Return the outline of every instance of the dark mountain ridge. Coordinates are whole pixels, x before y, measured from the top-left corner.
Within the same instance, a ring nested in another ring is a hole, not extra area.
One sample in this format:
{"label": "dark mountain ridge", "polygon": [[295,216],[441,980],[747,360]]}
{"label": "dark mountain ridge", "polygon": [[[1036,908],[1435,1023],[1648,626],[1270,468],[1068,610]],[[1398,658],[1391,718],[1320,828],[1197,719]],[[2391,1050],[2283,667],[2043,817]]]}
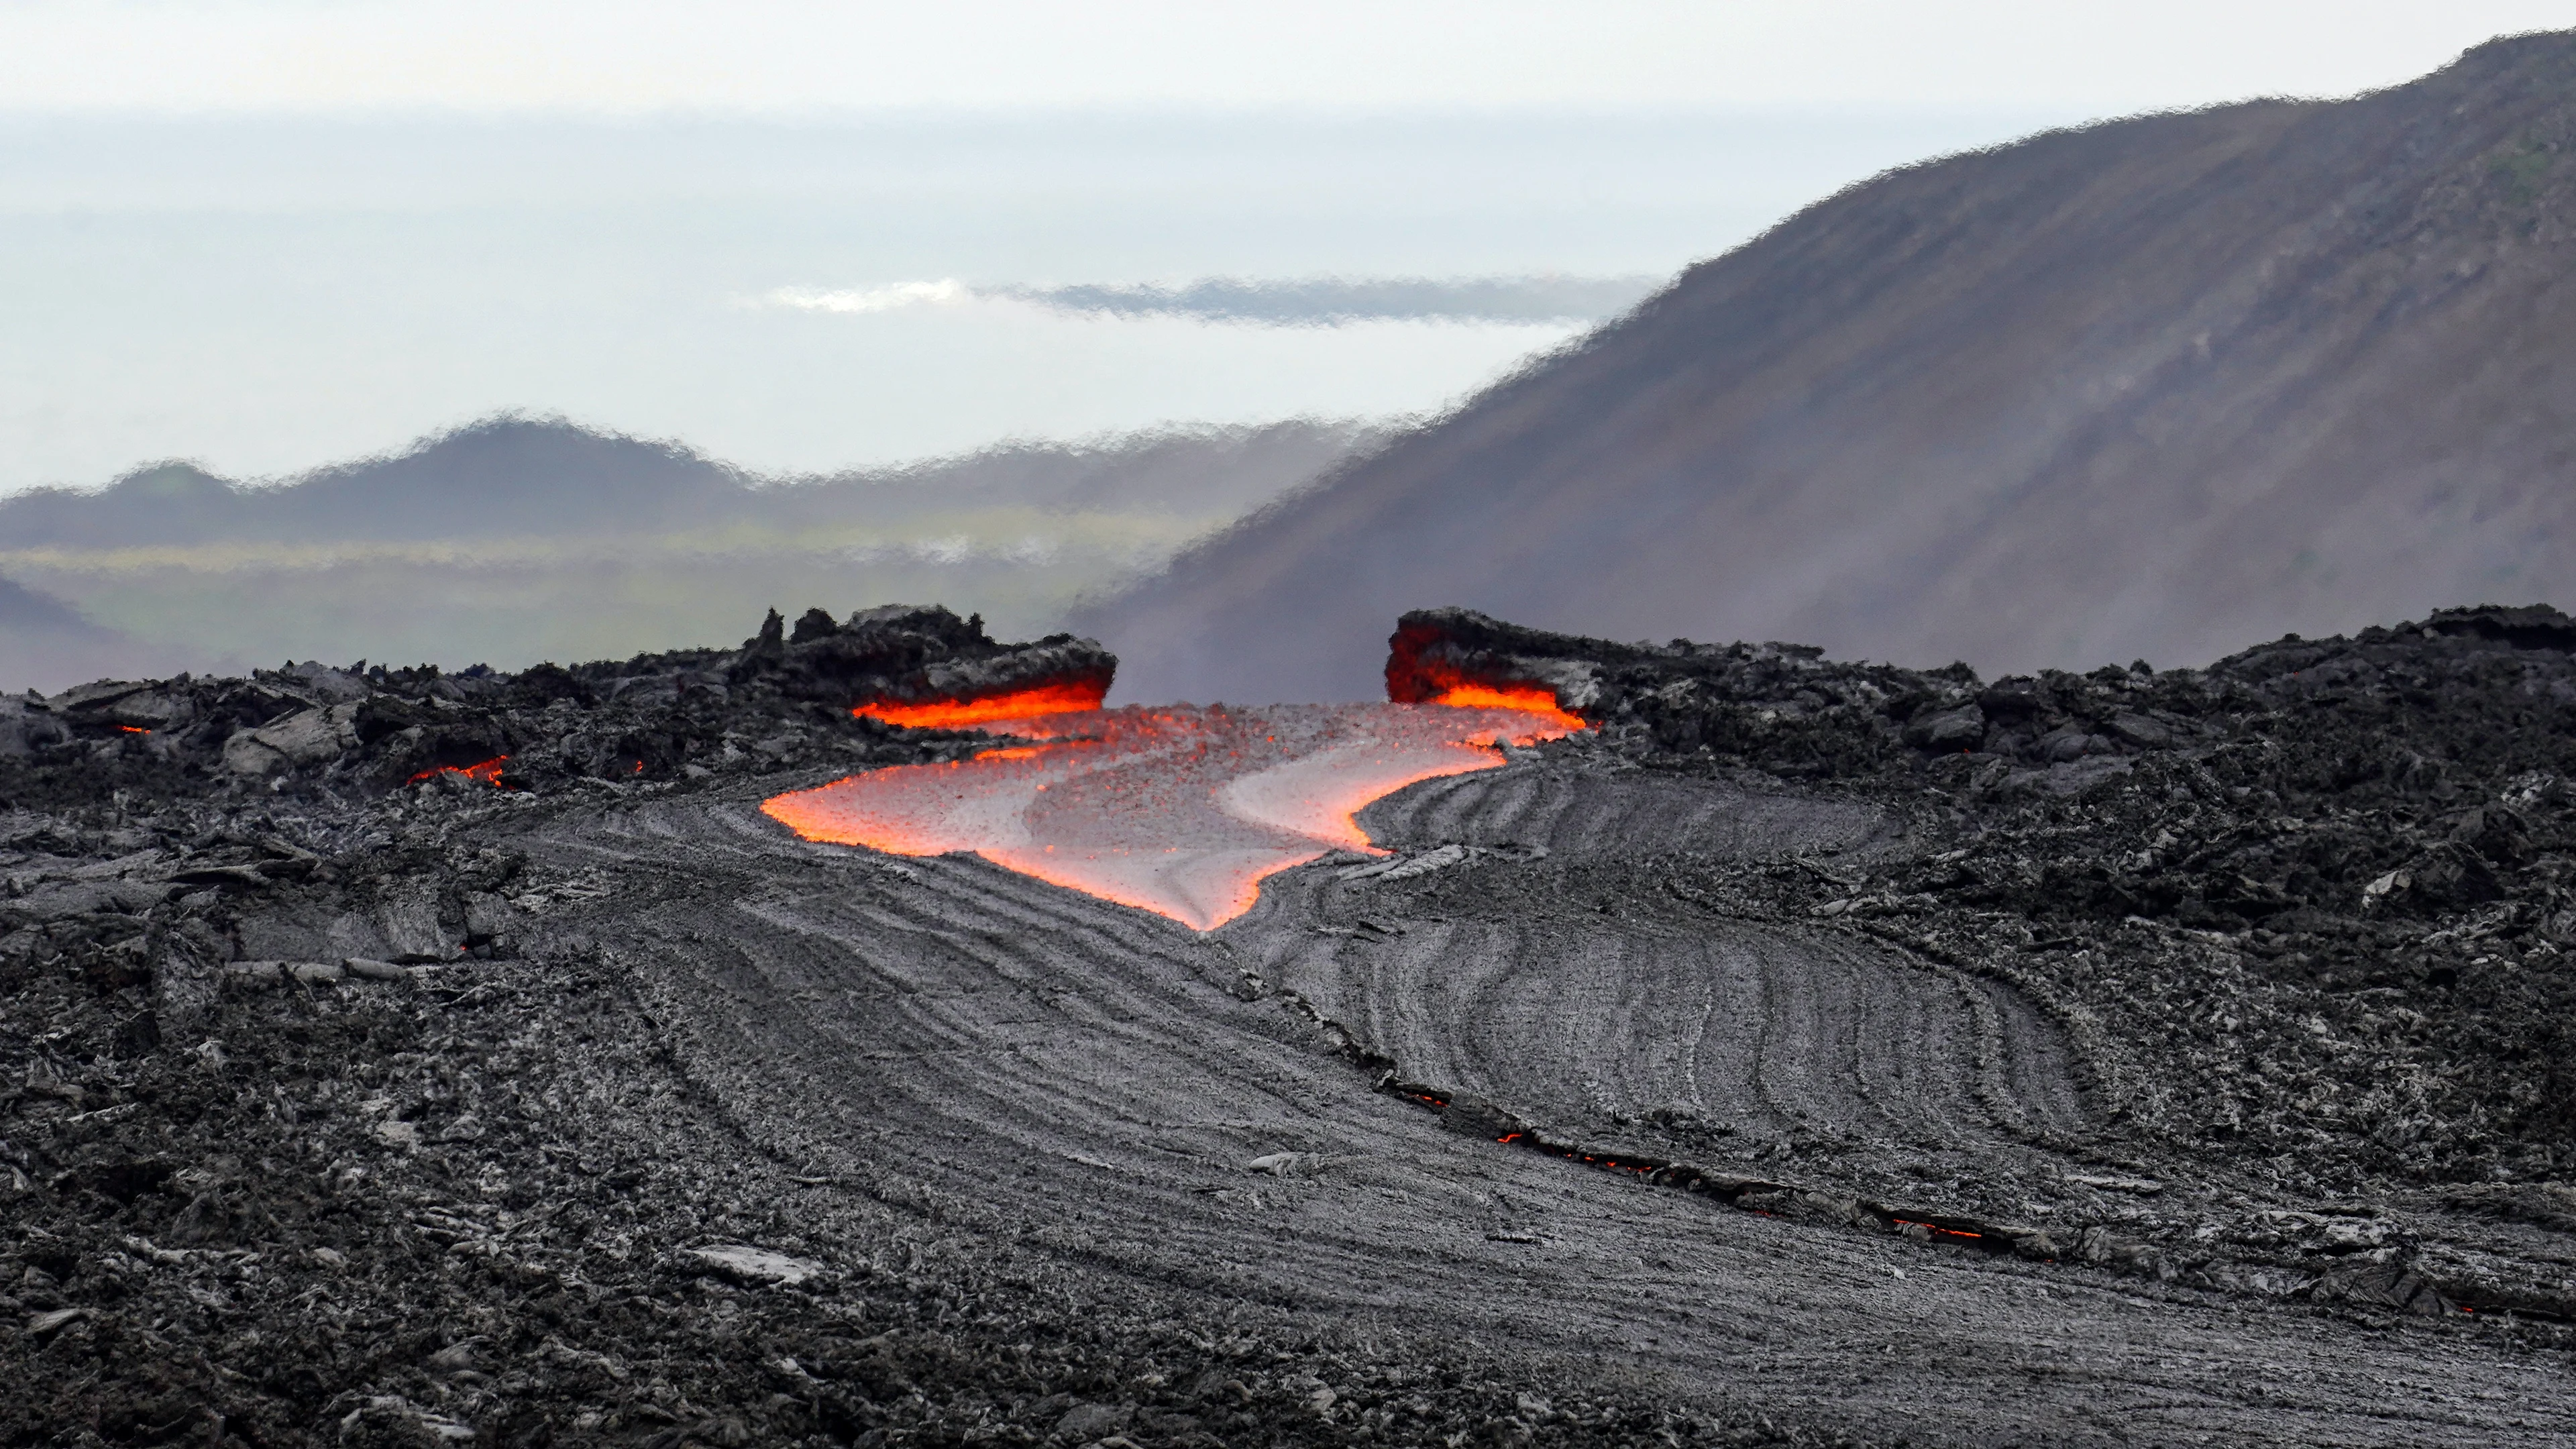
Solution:
{"label": "dark mountain ridge", "polygon": [[114,548],[241,541],[279,542],[617,536],[750,521],[796,526],[883,515],[886,510],[1014,502],[1066,510],[1187,505],[1222,512],[1250,504],[1328,462],[1366,431],[1351,424],[1296,420],[1256,427],[1173,429],[1067,443],[1011,442],[960,457],[817,477],[767,477],[704,456],[680,444],[599,432],[567,421],[500,415],[424,439],[407,450],[316,469],[283,485],[244,485],[180,460],[143,467],[98,490],[40,488],[0,499],[0,537],[11,547]]}
{"label": "dark mountain ridge", "polygon": [[0,689],[56,688],[104,673],[235,672],[284,658],[412,657],[452,666],[630,654],[702,623],[858,588],[878,597],[948,597],[1019,633],[1047,633],[1075,596],[1157,563],[1179,545],[1314,477],[1378,435],[1367,424],[1314,420],[1154,431],[1062,441],[1008,441],[971,454],[815,477],[762,476],[673,444],[595,432],[562,420],[501,416],[283,483],[240,484],[186,463],[155,464],[97,490],[41,489],[0,499],[0,575],[60,605],[42,621],[0,597]]}
{"label": "dark mountain ridge", "polygon": [[2143,655],[2171,663],[2212,658],[2246,635],[2335,632],[2481,595],[2564,598],[2576,584],[2570,494],[2551,485],[2576,457],[2576,297],[2568,265],[2576,227],[2576,35],[2500,39],[2419,82],[2343,102],[2265,101],[2106,123],[1893,172],[1820,203],[1736,251],[1694,267],[1637,312],[1179,558],[1166,574],[1075,617],[1122,652],[1136,697],[1364,698],[1377,692],[1373,621],[1426,604],[1453,604],[1593,636],[1800,637],[1847,655],[2014,670]]}

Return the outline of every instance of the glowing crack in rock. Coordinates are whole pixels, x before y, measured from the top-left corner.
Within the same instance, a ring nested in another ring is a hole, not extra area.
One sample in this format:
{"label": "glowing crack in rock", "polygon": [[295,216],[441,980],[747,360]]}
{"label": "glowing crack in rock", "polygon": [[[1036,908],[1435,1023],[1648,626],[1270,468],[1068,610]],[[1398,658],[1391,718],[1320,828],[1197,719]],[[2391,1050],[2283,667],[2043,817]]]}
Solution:
{"label": "glowing crack in rock", "polygon": [[408,783],[417,783],[442,775],[454,775],[480,783],[497,786],[510,757],[505,755],[494,757],[468,766],[440,766],[419,772],[409,777]]}
{"label": "glowing crack in rock", "polygon": [[1512,685],[1498,686],[1462,681],[1445,686],[1432,702],[1455,707],[1499,708],[1536,714],[1561,727],[1561,732],[1570,732],[1588,727],[1581,718],[1561,708],[1553,691],[1539,685]]}
{"label": "glowing crack in rock", "polygon": [[1420,780],[1498,767],[1497,742],[1526,744],[1570,733],[1566,717],[1510,708],[1387,704],[1258,708],[1134,707],[985,722],[987,729],[1041,742],[996,749],[954,763],[890,767],[768,800],[762,808],[804,838],[914,856],[966,852],[1050,883],[1166,915],[1198,930],[1210,930],[1251,908],[1263,878],[1340,848],[1378,854],[1351,816],[1377,798]]}
{"label": "glowing crack in rock", "polygon": [[1098,711],[1106,694],[1107,680],[1053,683],[1001,694],[966,700],[937,700],[922,702],[874,701],[852,709],[853,715],[911,727],[960,728],[1072,711]]}

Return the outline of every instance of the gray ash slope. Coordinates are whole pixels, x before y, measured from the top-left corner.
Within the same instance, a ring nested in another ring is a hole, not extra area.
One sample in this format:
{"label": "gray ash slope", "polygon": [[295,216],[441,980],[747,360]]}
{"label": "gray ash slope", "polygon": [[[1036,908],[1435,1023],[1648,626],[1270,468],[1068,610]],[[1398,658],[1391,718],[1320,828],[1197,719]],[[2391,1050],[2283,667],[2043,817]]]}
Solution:
{"label": "gray ash slope", "polygon": [[1742,248],[1692,268],[1634,313],[1176,560],[1169,573],[1074,619],[1122,653],[1138,698],[1368,698],[1383,620],[1433,597],[1535,625],[1631,638],[1789,637],[1851,656],[2022,670],[2134,658],[2194,664],[2285,629],[2328,634],[2496,593],[2563,598],[2576,584],[2565,474],[2576,432],[2569,410],[2576,203],[2576,35],[2495,41],[2413,84],[2343,102],[2265,101],[2105,123],[1902,169],[1818,203]]}
{"label": "gray ash slope", "polygon": [[[960,857],[905,861],[794,840],[755,808],[852,757],[752,748],[690,770],[386,782],[363,755],[117,795],[116,758],[160,770],[121,729],[86,740],[88,798],[57,772],[10,819],[0,1135],[23,1382],[9,1442],[945,1443],[2154,1442],[2497,1444],[2573,1434],[2569,1152],[2550,1035],[2565,1020],[2558,889],[2576,625],[2544,611],[2468,610],[2343,641],[2282,641],[2206,671],[2001,679],[1842,664],[1784,646],[1623,648],[1448,613],[1407,617],[1398,656],[1497,681],[1547,677],[1601,729],[1385,799],[1362,817],[1394,860],[1331,859],[1272,880],[1254,911],[1208,936]],[[618,706],[594,699],[514,712],[527,757],[581,760]],[[728,690],[738,737],[803,723],[786,691]],[[939,758],[953,738],[867,735],[869,761]]]}

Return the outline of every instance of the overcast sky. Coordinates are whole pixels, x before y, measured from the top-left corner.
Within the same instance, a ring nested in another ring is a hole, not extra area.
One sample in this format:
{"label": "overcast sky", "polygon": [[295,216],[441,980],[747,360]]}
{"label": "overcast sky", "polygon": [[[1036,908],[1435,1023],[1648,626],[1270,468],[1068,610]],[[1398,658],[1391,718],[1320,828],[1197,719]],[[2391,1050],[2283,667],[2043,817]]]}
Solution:
{"label": "overcast sky", "polygon": [[2154,0],[2150,3],[1897,0],[1305,0],[1295,5],[1184,0],[952,0],[948,3],[783,3],[771,0],[8,0],[0,5],[0,103],[23,109],[155,107],[312,110],[420,106],[494,110],[589,108],[617,110],[1151,105],[1345,107],[2086,105],[2112,112],[2270,94],[2337,94],[2402,81],[2497,33],[2567,26],[2576,7],[2523,1]]}
{"label": "overcast sky", "polygon": [[299,0],[0,0],[0,488],[100,484],[147,461],[186,457],[231,477],[281,477],[510,409],[683,442],[759,471],[816,472],[958,451],[1009,437],[1062,437],[1180,422],[1418,413],[1448,404],[1585,326],[1529,298],[1618,298],[1738,244],[1806,204],[1886,168],[2092,118],[2267,94],[2335,95],[2411,79],[2495,34],[2576,23],[2576,4],[1517,3],[857,4]]}

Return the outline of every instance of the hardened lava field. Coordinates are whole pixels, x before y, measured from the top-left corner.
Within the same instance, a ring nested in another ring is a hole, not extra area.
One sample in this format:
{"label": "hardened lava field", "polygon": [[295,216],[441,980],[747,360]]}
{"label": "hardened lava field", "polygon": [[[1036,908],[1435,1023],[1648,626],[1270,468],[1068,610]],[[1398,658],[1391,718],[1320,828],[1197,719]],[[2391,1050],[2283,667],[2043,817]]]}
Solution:
{"label": "hardened lava field", "polygon": [[[2208,669],[2000,679],[1839,663],[1780,646],[1612,646],[1451,614],[1407,616],[1414,654],[1500,696],[1541,685],[1583,728],[1454,705],[1078,712],[923,731],[852,714],[854,691],[952,702],[1100,667],[1078,640],[1009,647],[921,610],[665,657],[503,677],[321,669],[93,687],[2,711],[0,1187],[18,1379],[0,1418],[10,1443],[1097,1443],[2525,1443],[2576,1433],[2569,1383],[2568,970],[2576,625],[2545,611],[2484,610],[2242,654]],[[800,837],[777,813],[873,779],[912,853]],[[995,860],[1052,843],[1159,903],[1147,909]]]}

